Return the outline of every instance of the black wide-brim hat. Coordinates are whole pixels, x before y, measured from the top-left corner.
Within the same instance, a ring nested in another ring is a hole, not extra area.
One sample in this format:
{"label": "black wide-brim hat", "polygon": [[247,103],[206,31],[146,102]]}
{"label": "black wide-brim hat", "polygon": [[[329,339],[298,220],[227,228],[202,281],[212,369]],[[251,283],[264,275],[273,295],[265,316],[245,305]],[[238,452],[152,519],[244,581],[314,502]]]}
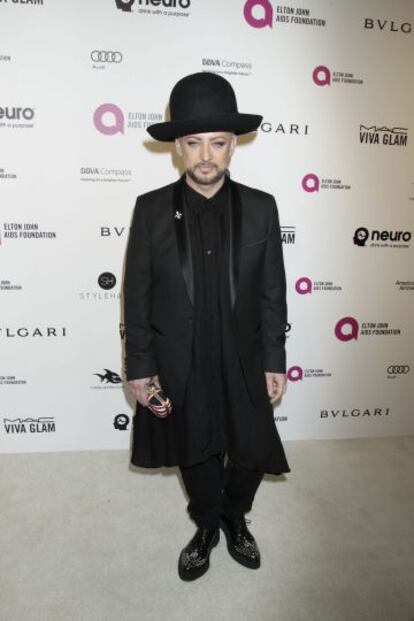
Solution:
{"label": "black wide-brim hat", "polygon": [[171,120],[150,125],[146,128],[149,134],[158,141],[172,142],[176,138],[190,134],[198,133],[224,131],[232,132],[238,135],[256,130],[263,118],[259,115],[238,112],[237,102],[234,90],[230,83],[220,75],[210,72],[198,72],[184,77],[176,83],[171,92],[169,103]]}

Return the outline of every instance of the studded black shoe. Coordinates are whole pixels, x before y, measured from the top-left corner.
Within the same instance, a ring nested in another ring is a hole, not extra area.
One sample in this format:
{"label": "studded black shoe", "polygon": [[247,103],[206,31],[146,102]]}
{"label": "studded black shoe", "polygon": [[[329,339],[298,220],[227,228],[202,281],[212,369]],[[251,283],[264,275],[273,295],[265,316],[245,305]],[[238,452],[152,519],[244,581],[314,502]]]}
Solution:
{"label": "studded black shoe", "polygon": [[218,527],[214,528],[209,528],[199,527],[190,541],[183,549],[180,554],[178,565],[178,572],[181,579],[188,581],[193,580],[203,575],[209,569],[209,558],[212,548],[218,544],[220,535],[220,531]]}
{"label": "studded black shoe", "polygon": [[220,518],[220,525],[226,536],[227,542],[227,547],[230,554],[236,561],[245,566],[254,569],[260,567],[260,552],[255,539],[247,527],[246,521],[250,523],[250,520],[246,520],[244,516],[236,517],[230,517],[222,514]]}

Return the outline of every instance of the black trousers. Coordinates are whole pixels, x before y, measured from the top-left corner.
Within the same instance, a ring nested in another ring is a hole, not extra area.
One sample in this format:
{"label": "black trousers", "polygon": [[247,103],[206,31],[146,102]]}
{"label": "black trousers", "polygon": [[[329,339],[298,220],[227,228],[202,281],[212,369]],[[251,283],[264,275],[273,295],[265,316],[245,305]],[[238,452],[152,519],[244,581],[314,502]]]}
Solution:
{"label": "black trousers", "polygon": [[218,525],[221,512],[233,517],[243,515],[251,509],[255,494],[263,477],[264,472],[248,470],[234,463],[229,458],[224,465],[225,454],[221,453],[209,457],[206,461],[190,466],[180,467],[182,478],[190,500],[187,506],[187,511],[199,527],[214,527]]}

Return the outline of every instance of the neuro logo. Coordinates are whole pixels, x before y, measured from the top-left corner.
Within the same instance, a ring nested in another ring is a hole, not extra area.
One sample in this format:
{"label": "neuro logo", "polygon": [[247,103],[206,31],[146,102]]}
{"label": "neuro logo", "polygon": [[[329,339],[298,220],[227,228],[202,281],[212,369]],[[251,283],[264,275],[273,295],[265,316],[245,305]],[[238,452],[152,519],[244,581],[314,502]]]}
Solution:
{"label": "neuro logo", "polygon": [[309,192],[318,192],[319,190],[320,182],[319,178],[316,174],[312,173],[309,173],[302,178],[302,180],[301,184],[304,191]]}
{"label": "neuro logo", "polygon": [[289,368],[287,372],[287,376],[290,381],[299,381],[303,380],[303,369],[299,366],[293,366]]}
{"label": "neuro logo", "polygon": [[[191,0],[138,0],[138,4],[141,5],[145,2],[146,6],[151,5],[158,8],[160,4],[167,8],[177,8],[179,7],[185,9],[190,6]],[[115,0],[117,8],[123,11],[127,12],[131,12],[132,7],[136,0]]]}
{"label": "neuro logo", "polygon": [[366,242],[369,237],[369,232],[367,228],[363,227],[358,227],[355,231],[353,238],[354,244],[358,246],[365,246]]}
{"label": "neuro logo", "polygon": [[99,106],[95,111],[93,117],[93,121],[96,128],[99,132],[105,135],[113,135],[119,133],[124,133],[124,116],[122,110],[117,105],[110,103],[106,103]]}
{"label": "neuro logo", "polygon": [[130,420],[128,415],[122,413],[115,416],[113,424],[115,429],[122,430],[122,431],[127,430],[128,425]]}
{"label": "neuro logo", "polygon": [[26,107],[25,108],[19,107],[0,107],[0,119],[4,118],[8,120],[25,120],[29,121],[33,119],[35,115],[35,111],[34,108]]}
{"label": "neuro logo", "polygon": [[100,274],[98,278],[98,283],[101,288],[107,290],[111,289],[115,286],[116,282],[116,278],[114,274],[107,272],[103,272],[105,273]]}
{"label": "neuro logo", "polygon": [[105,368],[105,374],[93,373],[100,378],[101,382],[115,384],[122,383],[122,380],[118,373],[117,373]]}
{"label": "neuro logo", "polygon": [[135,1],[136,0],[115,0],[116,6],[119,9],[126,12],[131,12],[132,7]]}
{"label": "neuro logo", "polygon": [[313,77],[313,81],[319,86],[325,86],[331,84],[331,73],[328,67],[322,65],[318,65],[314,70],[312,75]]}
{"label": "neuro logo", "polygon": [[244,17],[248,24],[253,27],[256,28],[272,27],[273,19],[273,9],[269,0],[246,0],[244,7]]}
{"label": "neuro logo", "polygon": [[341,319],[336,323],[335,328],[335,336],[341,341],[358,340],[359,326],[358,321],[353,317],[347,316]]}
{"label": "neuro logo", "polygon": [[311,294],[312,292],[312,281],[307,277],[302,277],[297,280],[295,284],[295,288],[296,292],[302,295],[307,294]]}

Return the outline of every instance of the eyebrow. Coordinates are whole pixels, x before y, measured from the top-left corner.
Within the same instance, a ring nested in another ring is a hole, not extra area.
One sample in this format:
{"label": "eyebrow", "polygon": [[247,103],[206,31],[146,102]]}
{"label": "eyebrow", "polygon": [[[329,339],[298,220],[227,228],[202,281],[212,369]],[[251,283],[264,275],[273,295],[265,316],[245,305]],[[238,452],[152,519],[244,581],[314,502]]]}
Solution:
{"label": "eyebrow", "polygon": [[[226,137],[221,135],[218,136],[214,137],[213,137],[208,140],[212,141],[220,139],[225,140],[226,140]],[[190,135],[186,136],[186,139],[191,139],[200,140],[200,138],[198,136],[194,135]]]}

